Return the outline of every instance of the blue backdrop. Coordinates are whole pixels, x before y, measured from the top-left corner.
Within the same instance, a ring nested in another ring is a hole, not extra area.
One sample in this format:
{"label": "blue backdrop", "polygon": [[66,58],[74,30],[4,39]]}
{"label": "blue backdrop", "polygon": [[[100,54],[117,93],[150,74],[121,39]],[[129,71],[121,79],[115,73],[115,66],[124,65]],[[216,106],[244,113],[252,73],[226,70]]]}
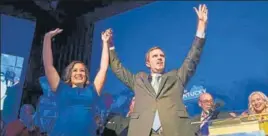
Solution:
{"label": "blue backdrop", "polygon": [[[2,112],[4,121],[7,123],[16,119],[17,119],[19,109],[21,100],[22,93],[22,89],[24,82],[26,72],[28,63],[29,56],[35,29],[35,22],[29,20],[17,18],[9,16],[4,15],[0,15],[1,19],[1,27],[0,25],[1,31],[1,79],[6,79],[1,81],[1,97],[4,91],[7,96],[3,101],[3,107]],[[2,89],[3,85],[5,87]]]}
{"label": "blue backdrop", "polygon": [[[215,98],[223,100],[226,103],[222,110],[229,110],[240,111],[247,108],[247,98],[250,93],[256,89],[268,94],[268,59],[268,2],[209,2],[205,1],[209,10],[209,21],[206,36],[207,39],[201,60],[195,75],[190,81],[184,91],[189,93],[184,96],[190,115],[200,112],[196,99],[200,93],[206,91],[212,93]],[[144,60],[146,51],[151,47],[157,45],[164,49],[166,56],[166,69],[170,70],[175,68],[179,68],[188,52],[196,32],[197,17],[193,9],[194,6],[198,6],[199,2],[179,2],[157,2],[96,22],[95,25],[91,65],[91,77],[95,76],[99,65],[101,49],[101,40],[100,36],[101,32],[108,28],[112,28],[114,32],[114,38],[116,51],[123,65],[134,73],[143,70],[147,70]],[[108,76],[104,90],[105,91],[116,95],[127,89],[113,74],[109,69]]]}

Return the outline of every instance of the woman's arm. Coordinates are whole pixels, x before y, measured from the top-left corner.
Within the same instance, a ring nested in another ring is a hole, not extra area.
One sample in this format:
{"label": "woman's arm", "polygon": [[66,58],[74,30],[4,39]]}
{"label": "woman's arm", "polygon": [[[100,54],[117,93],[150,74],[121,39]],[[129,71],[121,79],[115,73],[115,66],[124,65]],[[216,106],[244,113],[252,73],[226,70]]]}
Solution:
{"label": "woman's arm", "polygon": [[48,80],[48,82],[53,92],[56,92],[56,90],[60,81],[60,77],[53,64],[53,55],[51,47],[51,39],[56,35],[62,32],[62,29],[58,29],[58,28],[45,34],[43,44],[43,63],[45,71],[45,74]]}
{"label": "woman's arm", "polygon": [[106,75],[109,65],[109,51],[108,49],[110,37],[112,36],[111,31],[107,30],[106,31],[102,33],[102,40],[103,42],[102,53],[100,65],[100,69],[97,74],[94,81],[94,85],[96,90],[99,96],[101,93],[101,91],[104,85],[106,77]]}

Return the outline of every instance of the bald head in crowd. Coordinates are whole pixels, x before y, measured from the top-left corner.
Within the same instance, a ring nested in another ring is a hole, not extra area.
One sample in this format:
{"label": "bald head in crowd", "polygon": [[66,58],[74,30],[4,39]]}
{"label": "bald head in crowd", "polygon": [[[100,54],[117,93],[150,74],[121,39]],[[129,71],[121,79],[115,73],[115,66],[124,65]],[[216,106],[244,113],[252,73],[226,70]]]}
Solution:
{"label": "bald head in crowd", "polygon": [[201,107],[204,112],[208,112],[213,106],[214,104],[214,100],[211,94],[207,93],[204,93],[200,95],[198,103],[199,107]]}

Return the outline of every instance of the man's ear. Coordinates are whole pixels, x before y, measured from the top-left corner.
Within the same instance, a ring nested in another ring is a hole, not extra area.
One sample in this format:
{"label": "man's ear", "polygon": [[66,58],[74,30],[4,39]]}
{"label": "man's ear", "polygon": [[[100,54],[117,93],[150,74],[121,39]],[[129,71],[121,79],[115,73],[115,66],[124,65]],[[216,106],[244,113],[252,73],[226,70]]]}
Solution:
{"label": "man's ear", "polygon": [[199,100],[198,103],[199,107],[201,107],[201,102]]}
{"label": "man's ear", "polygon": [[148,61],[146,61],[146,65],[149,69],[150,67],[150,65]]}

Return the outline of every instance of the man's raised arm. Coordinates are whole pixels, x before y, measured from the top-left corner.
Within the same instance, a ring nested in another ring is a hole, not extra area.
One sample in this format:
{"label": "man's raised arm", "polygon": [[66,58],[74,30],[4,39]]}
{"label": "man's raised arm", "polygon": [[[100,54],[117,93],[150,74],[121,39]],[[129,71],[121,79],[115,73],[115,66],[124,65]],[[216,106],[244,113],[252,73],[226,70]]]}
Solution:
{"label": "man's raised arm", "polygon": [[198,65],[205,41],[205,33],[207,22],[207,18],[208,11],[206,5],[202,4],[204,5],[199,5],[199,9],[198,9],[194,7],[194,9],[198,17],[198,23],[196,36],[193,43],[191,48],[186,58],[183,63],[183,64],[178,71],[178,76],[179,78],[183,84],[185,86],[192,75],[195,73],[197,65]]}
{"label": "man's raised arm", "polygon": [[135,79],[135,75],[133,74],[121,64],[120,60],[119,60],[115,51],[115,48],[113,44],[112,39],[111,40],[109,43],[110,46],[109,51],[109,58],[110,66],[113,72],[117,77],[118,78],[126,85],[132,90],[134,91],[134,85]]}

